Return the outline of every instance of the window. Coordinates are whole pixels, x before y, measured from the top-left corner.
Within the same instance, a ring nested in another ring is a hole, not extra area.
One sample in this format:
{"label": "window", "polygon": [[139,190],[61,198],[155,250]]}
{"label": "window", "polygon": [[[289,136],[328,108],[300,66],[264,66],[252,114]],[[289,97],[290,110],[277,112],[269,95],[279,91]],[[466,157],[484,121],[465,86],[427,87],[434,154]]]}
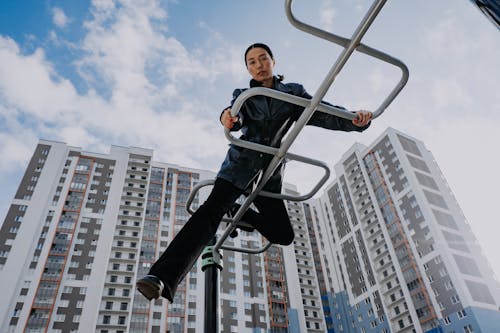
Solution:
{"label": "window", "polygon": [[113,302],[108,301],[107,303],[106,301],[105,309],[110,310],[111,310],[113,306]]}
{"label": "window", "polygon": [[67,317],[63,314],[58,314],[57,316],[56,314],[55,321],[61,322],[64,322],[65,321],[65,317]]}
{"label": "window", "polygon": [[463,327],[464,331],[464,333],[474,333],[472,326],[469,324]]}
{"label": "window", "polygon": [[109,324],[110,322],[110,317],[109,315],[105,315],[104,317],[103,315],[103,324]]}
{"label": "window", "polygon": [[463,309],[459,311],[458,314],[459,319],[461,319],[465,317],[466,317],[467,314],[466,313],[464,309]]}

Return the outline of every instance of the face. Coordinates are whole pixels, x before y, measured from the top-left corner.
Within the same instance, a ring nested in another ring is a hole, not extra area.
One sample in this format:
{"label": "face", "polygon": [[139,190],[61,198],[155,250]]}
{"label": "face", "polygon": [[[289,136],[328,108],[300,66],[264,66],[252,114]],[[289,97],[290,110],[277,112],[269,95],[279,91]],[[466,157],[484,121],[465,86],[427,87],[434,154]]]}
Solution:
{"label": "face", "polygon": [[274,59],[272,59],[265,49],[256,47],[250,50],[247,54],[246,59],[246,63],[248,71],[254,80],[265,83],[272,82],[273,76],[273,70],[275,63]]}

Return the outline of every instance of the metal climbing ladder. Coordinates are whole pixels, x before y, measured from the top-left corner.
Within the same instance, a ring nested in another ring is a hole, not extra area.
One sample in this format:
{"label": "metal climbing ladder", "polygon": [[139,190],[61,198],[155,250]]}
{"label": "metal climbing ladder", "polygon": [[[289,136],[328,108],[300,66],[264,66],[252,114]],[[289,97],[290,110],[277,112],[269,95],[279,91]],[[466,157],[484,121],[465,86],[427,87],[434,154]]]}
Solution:
{"label": "metal climbing ladder", "polygon": [[[348,111],[321,103],[323,98],[339,73],[355,50],[395,66],[401,69],[401,78],[391,92],[373,113],[373,118],[379,117],[404,87],[408,79],[409,73],[405,64],[399,60],[378,50],[361,43],[363,37],[386,2],[386,0],[375,0],[352,35],[350,39],[339,36],[299,21],[292,13],[292,0],[285,0],[285,10],[288,19],[293,26],[300,30],[337,44],[344,48],[311,99],[302,98],[267,88],[259,87],[249,89],[240,94],[233,104],[231,112],[233,116],[237,115],[245,101],[253,96],[262,95],[305,107],[300,117],[290,129],[286,137],[279,148],[272,147],[251,142],[236,138],[225,128],[225,134],[228,140],[234,145],[272,155],[273,157],[267,169],[263,171],[259,181],[248,195],[235,215],[227,220],[229,224],[218,241],[203,253],[204,267],[211,267],[215,270],[221,267],[219,249],[223,249],[253,254],[265,252],[272,244],[268,243],[257,249],[239,248],[224,245],[225,240],[238,225],[242,217],[253,201],[259,195],[293,201],[302,201],[311,198],[323,185],[329,177],[330,171],[328,167],[324,162],[287,152],[300,132],[316,111],[323,112],[351,120],[355,118],[354,114]],[[306,194],[297,196],[267,192],[262,190],[276,169],[284,159],[297,161],[319,167],[324,170],[324,174],[317,184]],[[205,332],[217,332],[217,305],[210,304],[215,309],[206,309]],[[206,180],[198,183],[193,189],[187,201],[188,211],[192,214],[191,204],[196,194],[202,187],[212,185],[216,180]],[[213,302],[216,297],[217,288],[212,287],[212,295],[205,295],[205,298],[210,297]],[[214,311],[210,319],[209,311]],[[217,275],[213,283],[217,284]]]}

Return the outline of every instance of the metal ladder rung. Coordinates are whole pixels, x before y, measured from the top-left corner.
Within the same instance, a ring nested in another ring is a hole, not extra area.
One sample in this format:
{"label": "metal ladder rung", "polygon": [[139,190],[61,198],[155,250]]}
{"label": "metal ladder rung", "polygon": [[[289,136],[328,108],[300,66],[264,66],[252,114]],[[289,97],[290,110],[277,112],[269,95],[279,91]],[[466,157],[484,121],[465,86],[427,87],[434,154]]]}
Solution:
{"label": "metal ladder rung", "polygon": [[[378,108],[373,113],[373,118],[380,116],[405,86],[409,77],[409,71],[407,67],[402,61],[383,52],[366,45],[360,42],[355,46],[356,51],[366,54],[382,61],[386,62],[399,68],[402,72],[401,78],[394,88]],[[295,28],[323,39],[347,48],[352,40],[326,31],[307,24],[299,20],[293,15],[291,7],[292,5],[292,0],[285,0],[285,10],[289,21]],[[374,1],[358,28],[363,28],[363,22],[366,20],[373,20],[387,0],[377,0],[379,1]],[[370,26],[368,25],[366,29]]]}
{"label": "metal ladder rung", "polygon": [[[188,197],[186,205],[187,210],[190,214],[194,214],[194,210],[192,208],[192,204],[196,195],[200,189],[206,186],[213,186],[216,180],[212,179],[198,182],[193,188]],[[247,226],[251,226],[251,225],[239,219],[231,218],[224,217],[221,221],[229,224],[225,230],[221,238],[225,240],[239,225]],[[235,247],[227,246],[220,246],[213,249],[214,253],[219,249],[223,249],[228,250],[252,254],[256,254],[261,253],[267,250],[273,244],[268,241],[260,248],[254,249],[243,249]],[[242,217],[245,212],[239,212],[242,210],[243,204],[236,214],[240,213]],[[260,195],[267,196],[266,193],[272,194],[274,193],[262,191]]]}
{"label": "metal ladder rung", "polygon": [[[263,87],[251,88],[240,94],[233,104],[231,111],[232,116],[236,116],[246,100],[254,95],[263,95],[305,107],[301,115],[289,131],[288,135],[281,144],[280,148],[276,148],[238,139],[233,136],[228,129],[224,129],[225,135],[231,143],[237,146],[263,152],[274,156],[254,189],[250,192],[238,211],[232,218],[231,222],[213,248],[214,253],[220,248],[247,253],[261,253],[271,246],[270,242],[258,250],[222,246],[224,242],[236,226],[257,195],[262,195],[285,200],[302,201],[308,199],[314,195],[328,179],[330,171],[326,163],[290,153],[289,149],[302,129],[316,111],[323,112],[351,120],[355,117],[351,112],[321,103],[322,99],[349,58],[355,50],[364,53],[398,67],[402,70],[402,77],[380,106],[373,113],[373,119],[381,115],[406,84],[409,74],[406,65],[399,60],[382,52],[360,43],[362,38],[387,0],[375,0],[370,8],[363,18],[350,39],[341,37],[301,22],[294,17],[291,7],[292,0],[285,0],[287,17],[293,26],[308,33],[343,46],[343,50],[317,90],[310,100]],[[325,168],[325,173],[318,183],[308,194],[300,196],[292,196],[262,191],[263,188],[276,169],[285,158]],[[214,184],[213,180],[198,183],[191,193],[188,199],[188,210],[191,214],[190,205],[196,192],[203,186]]]}

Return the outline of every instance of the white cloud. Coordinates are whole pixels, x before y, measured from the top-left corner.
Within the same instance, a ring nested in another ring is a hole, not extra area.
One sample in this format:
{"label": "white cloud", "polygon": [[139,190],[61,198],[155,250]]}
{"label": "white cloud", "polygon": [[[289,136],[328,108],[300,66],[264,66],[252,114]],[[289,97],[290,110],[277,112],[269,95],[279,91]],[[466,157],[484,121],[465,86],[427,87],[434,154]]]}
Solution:
{"label": "white cloud", "polygon": [[[138,146],[155,149],[155,160],[215,170],[220,164],[226,145],[218,120],[218,109],[226,103],[230,92],[220,89],[221,80],[231,85],[246,82],[247,74],[242,63],[242,45],[237,45],[238,41],[226,41],[207,21],[201,26],[204,38],[194,49],[168,34],[168,12],[156,1],[140,2],[132,1],[92,0],[90,18],[85,24],[85,35],[77,63],[80,73],[86,80],[88,91],[78,92],[70,80],[59,72],[41,47],[28,54],[22,52],[15,40],[0,36],[0,119],[5,125],[0,135],[0,170],[9,170],[25,167],[38,138],[58,140],[92,151],[106,151],[110,144]],[[499,110],[491,110],[500,98],[494,91],[498,85],[498,75],[483,75],[497,68],[498,45],[496,32],[476,35],[472,32],[475,21],[471,19],[462,24],[461,17],[449,12],[425,30],[419,38],[407,39],[405,28],[391,46],[398,57],[405,52],[411,61],[410,82],[384,116],[376,120],[371,128],[363,134],[334,133],[311,128],[301,134],[292,151],[316,158],[325,159],[331,166],[356,140],[369,145],[388,125],[423,140],[436,157],[471,223],[478,226],[496,216],[487,206],[494,207],[495,194],[488,190],[500,187],[495,167],[499,162],[495,154],[495,144],[500,141],[497,130]],[[277,55],[280,45],[289,46],[281,49],[277,70],[290,75],[287,80],[303,82],[311,93],[333,61],[331,50],[309,37],[299,44],[294,34],[282,34],[278,28],[274,34]],[[365,107],[380,102],[387,82],[394,82],[384,72],[374,69],[343,90],[333,89],[331,101],[347,101],[346,106]],[[321,27],[331,30],[336,13],[330,1],[324,1],[321,10]],[[304,190],[311,189],[310,171],[297,172],[290,168],[290,174]],[[371,91],[364,97],[357,88],[363,80],[368,80]],[[480,160],[485,172],[477,172],[478,177],[464,177],[468,170],[475,170]],[[482,101],[490,116],[478,115],[474,106]],[[393,30],[379,34],[385,39],[399,32]],[[51,40],[65,43],[61,36],[52,33]],[[373,46],[385,49],[384,43],[375,39]],[[450,149],[461,146],[461,156]],[[357,1],[357,7],[366,7],[366,1]],[[481,55],[482,62],[474,63],[475,55]],[[396,1],[387,6],[406,7]],[[41,43],[34,38],[31,45]]]}
{"label": "white cloud", "polygon": [[[0,160],[0,169],[4,174],[10,172],[24,168],[27,162],[33,153],[34,143],[37,139],[36,134],[32,129],[20,123],[17,118],[17,114],[16,110],[0,104],[0,128],[6,128],[0,132],[0,156],[3,156]],[[0,91],[0,98],[1,96],[1,89]]]}
{"label": "white cloud", "polygon": [[383,88],[390,86],[391,87],[395,85],[395,80],[392,79],[388,77],[386,73],[385,73],[379,68],[374,68],[374,69],[370,71],[367,75],[367,80],[369,83],[369,88],[379,96],[383,96],[384,93]]}
{"label": "white cloud", "polygon": [[[226,147],[218,121],[218,111],[208,110],[209,106],[199,100],[193,86],[200,80],[207,90],[213,89],[207,83],[224,74],[235,75],[236,71],[236,53],[234,48],[228,48],[229,56],[216,47],[212,55],[202,51],[190,52],[176,39],[165,37],[166,24],[154,21],[166,18],[166,13],[155,1],[142,4],[123,2],[115,6],[108,2],[99,1],[93,3],[93,19],[85,23],[88,30],[83,45],[84,53],[78,63],[81,72],[88,81],[89,91],[78,94],[71,81],[61,76],[40,48],[30,54],[23,54],[16,42],[9,38],[0,37],[0,105],[10,109],[11,117],[18,127],[22,125],[29,118],[31,147],[39,137],[61,141],[89,150],[102,149],[110,144],[142,146],[155,149],[156,155],[166,161],[200,167],[204,161],[217,161],[208,168],[216,168]],[[99,86],[109,90],[109,98],[103,98]],[[200,119],[199,113],[208,114]]]}
{"label": "white cloud", "polygon": [[336,13],[335,9],[333,5],[332,1],[324,1],[321,5],[319,9],[320,9],[320,23],[322,28],[327,31],[332,31],[333,29],[333,23]]}
{"label": "white cloud", "polygon": [[52,64],[46,60],[44,51],[40,49],[29,55],[22,55],[17,45],[12,39],[0,37],[0,92],[4,98],[4,103],[14,106],[38,118],[53,120],[70,111],[74,110],[73,105],[74,99],[77,97],[76,92],[71,82],[66,79],[59,77],[53,68]]}
{"label": "white cloud", "polygon": [[211,62],[214,58],[210,55],[189,51],[175,38],[165,36],[164,31],[168,29],[164,21],[167,16],[167,12],[155,2],[149,2],[145,5],[132,2],[126,2],[117,7],[105,6],[101,4],[93,9],[93,19],[84,23],[88,31],[84,40],[83,49],[86,53],[79,63],[82,72],[88,79],[90,84],[94,84],[93,80],[105,80],[115,93],[122,92],[127,95],[140,95],[147,96],[150,101],[161,98],[158,94],[162,91],[172,92],[172,87],[167,86],[175,81],[175,92],[190,86],[197,80],[214,80],[221,71],[225,71],[224,66],[213,66]]}
{"label": "white cloud", "polygon": [[466,88],[463,84],[461,84],[454,79],[446,79],[436,78],[431,84],[431,102],[436,109],[468,109],[473,105],[473,100]]}
{"label": "white cloud", "polygon": [[57,27],[62,28],[66,27],[70,20],[66,15],[62,9],[57,7],[54,7],[52,10],[52,18],[54,23]]}
{"label": "white cloud", "polygon": [[6,133],[0,133],[0,156],[3,156],[0,160],[0,169],[5,170],[11,170],[24,167],[26,162],[31,156],[33,152],[33,146],[31,142],[33,138],[33,133],[27,133],[23,131],[24,138],[20,138],[19,133],[10,134]]}

